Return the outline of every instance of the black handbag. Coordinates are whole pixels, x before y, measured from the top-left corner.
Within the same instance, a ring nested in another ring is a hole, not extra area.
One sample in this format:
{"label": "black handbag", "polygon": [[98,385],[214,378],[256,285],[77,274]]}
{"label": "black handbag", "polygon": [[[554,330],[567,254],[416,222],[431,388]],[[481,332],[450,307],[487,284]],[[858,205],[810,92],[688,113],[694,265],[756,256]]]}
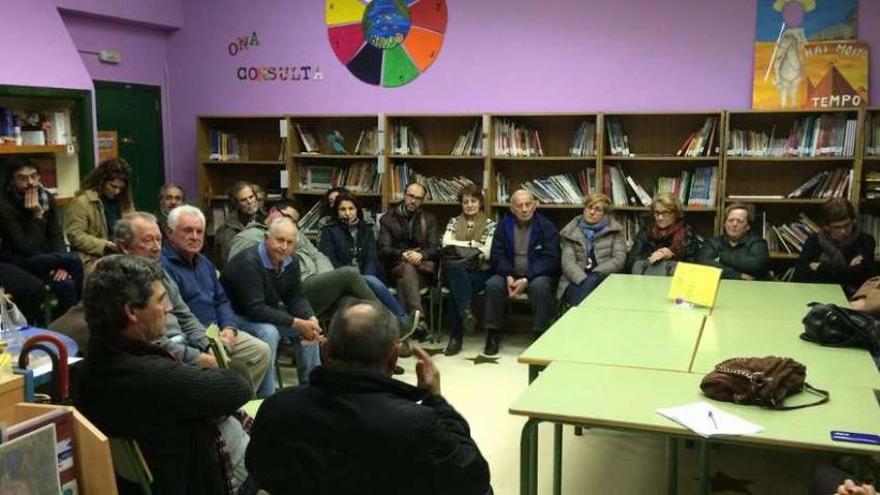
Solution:
{"label": "black handbag", "polygon": [[831,347],[851,347],[868,349],[873,356],[880,354],[880,322],[870,315],[853,309],[840,307],[833,304],[824,304],[813,302],[808,305],[810,309],[803,319],[804,331],[800,336],[804,340]]}
{"label": "black handbag", "polygon": [[441,259],[443,263],[447,265],[452,264],[463,264],[468,268],[474,270],[479,269],[481,251],[476,248],[460,246],[449,245],[443,247],[441,253]]}

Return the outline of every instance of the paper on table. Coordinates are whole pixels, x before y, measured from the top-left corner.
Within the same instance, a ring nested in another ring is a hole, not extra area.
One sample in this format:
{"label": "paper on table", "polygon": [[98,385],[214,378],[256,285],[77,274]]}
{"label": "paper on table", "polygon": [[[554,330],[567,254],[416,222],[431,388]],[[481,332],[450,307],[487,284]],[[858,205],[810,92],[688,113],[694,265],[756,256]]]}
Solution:
{"label": "paper on table", "polygon": [[723,411],[705,402],[699,402],[681,406],[657,409],[659,414],[688,428],[701,436],[708,437],[722,435],[735,435],[754,434],[764,431],[761,426],[747,421],[735,415]]}

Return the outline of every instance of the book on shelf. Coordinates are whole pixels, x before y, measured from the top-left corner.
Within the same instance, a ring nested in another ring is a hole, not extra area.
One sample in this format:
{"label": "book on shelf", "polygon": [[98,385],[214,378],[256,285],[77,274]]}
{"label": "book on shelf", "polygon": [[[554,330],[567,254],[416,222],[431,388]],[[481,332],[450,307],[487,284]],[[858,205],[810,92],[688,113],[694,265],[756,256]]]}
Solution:
{"label": "book on shelf", "polygon": [[699,156],[709,156],[717,154],[716,144],[718,125],[719,118],[710,115],[706,120],[702,127],[689,135],[682,144],[676,154],[676,156],[694,157]]}
{"label": "book on shelf", "polygon": [[248,150],[247,141],[239,138],[234,134],[212,129],[209,132],[209,141],[210,145],[209,152],[209,160],[214,161],[223,161],[248,160]]}
{"label": "book on shelf", "polygon": [[771,252],[791,254],[799,254],[802,250],[804,244],[809,236],[819,231],[818,225],[804,213],[800,213],[797,220],[792,222],[775,225],[769,223],[766,218],[766,214],[762,212],[761,216],[762,222],[762,232]]}
{"label": "book on shelf", "polygon": [[451,153],[452,156],[483,156],[482,120],[477,119],[472,128],[465,134],[459,135]]}
{"label": "book on shelf", "polygon": [[679,177],[657,177],[652,195],[620,166],[610,165],[605,168],[604,190],[609,196],[615,206],[642,206],[649,207],[656,196],[667,193],[675,195],[683,206],[702,207],[712,207],[716,204],[717,190],[717,166],[697,167],[693,170],[683,170]]}
{"label": "book on shelf", "polygon": [[[880,218],[873,215],[863,214],[859,216],[859,224],[861,232],[865,233],[874,237],[874,239],[880,239]],[[880,255],[880,242],[875,247],[875,256]]]}
{"label": "book on shelf", "polygon": [[456,202],[458,193],[463,186],[476,184],[470,179],[464,176],[444,177],[426,176],[415,171],[406,163],[398,165],[394,165],[392,169],[391,193],[392,201],[397,201],[403,198],[403,193],[408,185],[415,182],[424,186],[426,190],[426,199],[431,201],[448,202]]}
{"label": "book on shelf", "polygon": [[407,122],[400,122],[393,127],[392,136],[392,154],[405,155],[420,155],[424,154],[424,143],[420,135]]}
{"label": "book on shelf", "polygon": [[309,129],[298,123],[296,123],[295,128],[302,144],[301,153],[316,154],[320,153],[320,147],[317,139],[314,133]]}
{"label": "book on shelf", "polygon": [[806,115],[794,121],[787,134],[776,135],[776,125],[772,127],[769,134],[762,131],[736,129],[730,130],[730,139],[727,154],[733,157],[818,157],[825,156],[854,157],[857,122],[856,118],[849,118],[843,112],[817,115]]}
{"label": "book on shelf", "polygon": [[865,139],[866,145],[865,152],[867,156],[880,156],[880,114],[874,113],[869,113],[866,119],[865,126]]}
{"label": "book on shelf", "polygon": [[367,129],[361,131],[354,149],[354,153],[358,155],[377,155],[379,147],[379,136],[378,127],[374,126],[373,128]]}
{"label": "book on shelf", "polygon": [[371,194],[378,194],[381,187],[381,174],[378,173],[377,164],[372,162],[355,162],[345,166],[298,165],[297,170],[300,181],[300,188],[312,190],[326,190],[333,187],[342,186],[354,193]]}
{"label": "book on shelf", "polygon": [[865,174],[862,197],[867,200],[875,200],[880,199],[880,171],[867,171]]}
{"label": "book on shelf", "polygon": [[317,235],[319,230],[319,222],[322,215],[322,201],[317,201],[301,216],[297,226],[307,235]]}
{"label": "book on shelf", "polygon": [[[540,204],[582,205],[587,194],[595,191],[594,187],[596,168],[588,168],[577,173],[559,174],[541,178],[529,179],[518,186],[530,192]],[[509,200],[509,196],[512,191],[509,188],[510,183],[500,172],[496,177],[496,181],[498,201],[505,202]]]}
{"label": "book on shelf", "polygon": [[537,129],[529,128],[512,120],[502,118],[497,120],[494,125],[495,151],[495,156],[518,157],[529,157],[544,156],[543,150],[539,134]]}
{"label": "book on shelf", "polygon": [[569,155],[575,157],[583,157],[596,155],[596,125],[594,121],[583,119],[574,133],[572,139],[572,143],[569,149]]}
{"label": "book on shelf", "polygon": [[849,197],[849,193],[853,179],[852,174],[852,168],[839,167],[820,172],[809,179],[792,192],[787,195],[787,198],[802,198],[821,199],[839,197]]}
{"label": "book on shelf", "polygon": [[645,215],[625,215],[618,219],[624,228],[624,238],[626,245],[626,250],[631,251],[638,233],[643,227],[647,225]]}
{"label": "book on shelf", "polygon": [[287,145],[287,140],[288,138],[286,136],[281,138],[278,156],[278,161],[284,161],[286,157]]}
{"label": "book on shelf", "polygon": [[628,147],[628,138],[619,119],[615,117],[608,117],[606,120],[606,130],[608,135],[608,139],[610,155],[615,156],[633,156]]}
{"label": "book on shelf", "polygon": [[612,204],[616,206],[650,206],[652,199],[645,189],[628,174],[625,171],[622,166],[608,165],[605,171],[608,177],[603,182],[611,187],[606,188],[605,192],[612,200]]}

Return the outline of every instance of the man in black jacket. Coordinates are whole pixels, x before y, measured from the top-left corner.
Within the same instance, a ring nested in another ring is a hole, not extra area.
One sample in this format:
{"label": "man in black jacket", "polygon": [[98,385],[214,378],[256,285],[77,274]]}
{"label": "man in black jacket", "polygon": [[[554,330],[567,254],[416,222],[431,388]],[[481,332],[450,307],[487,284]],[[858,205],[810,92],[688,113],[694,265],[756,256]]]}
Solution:
{"label": "man in black jacket", "polygon": [[41,185],[39,172],[36,164],[27,160],[15,160],[7,164],[5,188],[0,198],[0,259],[17,266],[43,283],[49,284],[58,299],[58,311],[62,313],[79,301],[83,277],[83,268],[78,256],[68,252],[62,234],[58,212],[51,194]]}
{"label": "man in black jacket", "polygon": [[428,354],[416,346],[418,386],[414,387],[390,378],[398,357],[397,320],[378,303],[365,300],[339,311],[331,323],[325,348],[328,364],[315,368],[309,385],[284,390],[264,401],[255,421],[246,458],[248,470],[259,486],[273,494],[393,495],[398,494],[429,494],[484,495],[491,492],[488,465],[471,436],[467,422],[440,394],[440,375]]}
{"label": "man in black jacket", "polygon": [[[430,213],[421,209],[421,205],[426,195],[426,189],[419,183],[411,183],[406,188],[403,200],[380,218],[379,247],[379,256],[384,262],[392,280],[396,282],[398,296],[407,313],[413,314],[417,309],[422,316],[426,314],[422,306],[419,288],[434,282],[440,245],[436,218]],[[427,325],[421,320],[416,336],[423,337],[427,335]],[[404,358],[409,355],[409,346],[405,342],[401,349],[401,354]]]}
{"label": "man in black jacket", "polygon": [[232,369],[201,369],[179,361],[160,348],[149,343],[164,332],[165,315],[170,309],[159,265],[139,257],[115,255],[102,259],[88,279],[84,295],[85,317],[90,329],[89,353],[80,376],[80,395],[77,407],[108,436],[136,440],[154,477],[153,492],[162,494],[211,495],[227,492],[227,484],[231,484],[231,473],[226,471],[225,454],[218,449],[218,419],[234,412],[250,398],[252,391],[248,383]]}

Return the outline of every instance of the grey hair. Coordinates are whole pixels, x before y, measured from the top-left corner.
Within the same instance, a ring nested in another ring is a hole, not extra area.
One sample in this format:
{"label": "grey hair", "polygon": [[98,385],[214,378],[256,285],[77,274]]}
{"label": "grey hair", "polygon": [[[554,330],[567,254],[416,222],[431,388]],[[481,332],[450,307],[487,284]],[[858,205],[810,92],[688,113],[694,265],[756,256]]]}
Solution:
{"label": "grey hair", "polygon": [[185,202],[186,198],[186,190],[178,184],[171,182],[167,182],[161,187],[159,191],[158,198],[160,199],[171,189],[178,189],[181,193],[182,198]]}
{"label": "grey hair", "polygon": [[274,233],[277,228],[284,226],[288,226],[294,229],[294,231],[297,231],[298,227],[292,220],[286,217],[281,216],[281,217],[276,218],[269,224],[267,233],[270,234]]}
{"label": "grey hair", "polygon": [[397,319],[386,308],[376,301],[357,300],[350,305],[337,310],[331,322],[328,333],[328,356],[330,360],[354,366],[369,368],[382,367],[392,347],[396,345],[399,333],[399,325]]}
{"label": "grey hair", "polygon": [[535,198],[533,194],[529,191],[526,189],[521,188],[516,190],[511,194],[510,198],[511,204],[513,201],[514,197],[515,197],[520,194],[524,194],[529,198],[530,202],[535,202]]}
{"label": "grey hair", "polygon": [[190,215],[198,217],[204,226],[207,223],[204,215],[200,209],[191,205],[184,204],[175,208],[169,212],[167,219],[167,225],[170,230],[175,230],[181,216]]}
{"label": "grey hair", "polygon": [[134,239],[135,235],[133,227],[134,220],[138,219],[158,224],[157,218],[152,213],[140,211],[134,211],[126,214],[117,222],[113,232],[113,238],[115,243],[130,246]]}
{"label": "grey hair", "polygon": [[110,255],[99,260],[91,274],[86,279],[83,298],[85,317],[91,335],[102,335],[111,339],[118,336],[128,325],[128,319],[125,310],[126,305],[136,308],[144,308],[153,294],[152,283],[163,280],[163,271],[157,263],[137,256],[123,255]]}

